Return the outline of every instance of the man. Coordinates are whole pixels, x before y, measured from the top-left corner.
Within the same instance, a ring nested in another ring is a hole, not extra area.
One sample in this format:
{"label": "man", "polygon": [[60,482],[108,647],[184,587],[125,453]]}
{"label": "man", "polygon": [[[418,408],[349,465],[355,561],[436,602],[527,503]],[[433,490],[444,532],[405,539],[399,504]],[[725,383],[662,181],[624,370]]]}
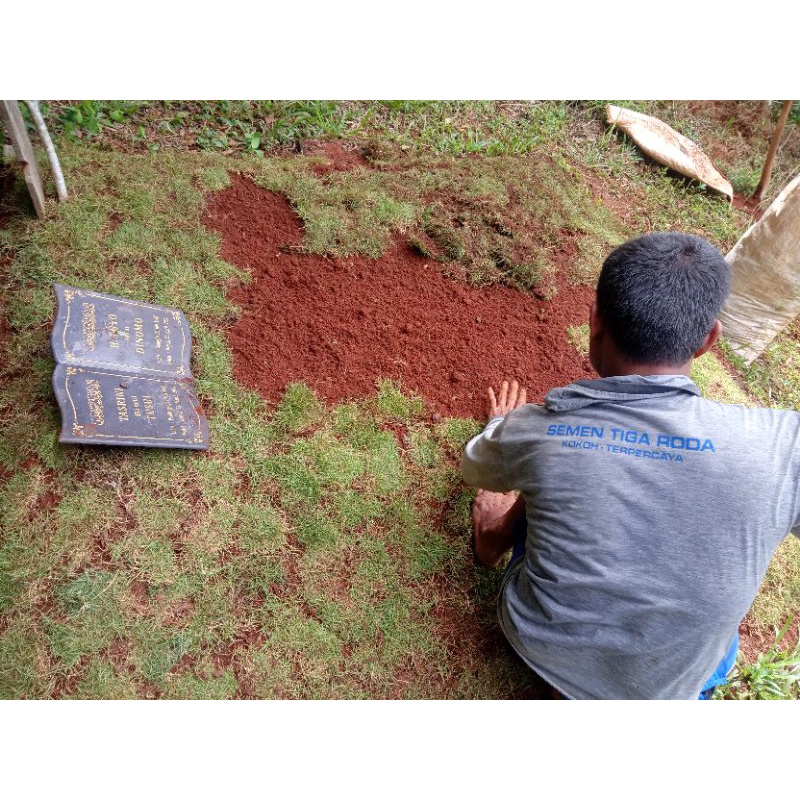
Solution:
{"label": "man", "polygon": [[525,404],[525,390],[504,381],[498,398],[489,388],[490,420],[484,431],[468,443],[461,468],[466,482],[480,487],[473,508],[473,547],[480,563],[498,567],[505,553],[514,548],[498,602],[500,623],[510,643],[525,662],[565,696],[572,698],[696,698],[723,681],[736,656],[738,626],[755,596],[776,546],[800,521],[800,415],[794,412],[744,408],[705,400],[689,377],[691,361],[713,347],[722,329],[717,317],[730,285],[729,269],[721,253],[702,238],[676,233],[657,233],[631,240],[610,254],[603,265],[590,318],[590,361],[600,377],[550,391],[543,406]]}

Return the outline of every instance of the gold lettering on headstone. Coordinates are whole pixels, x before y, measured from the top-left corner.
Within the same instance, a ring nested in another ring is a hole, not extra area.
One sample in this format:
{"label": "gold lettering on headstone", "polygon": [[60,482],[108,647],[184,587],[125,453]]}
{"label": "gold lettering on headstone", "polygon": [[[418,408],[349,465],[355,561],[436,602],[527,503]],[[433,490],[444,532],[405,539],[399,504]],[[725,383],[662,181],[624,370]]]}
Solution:
{"label": "gold lettering on headstone", "polygon": [[94,351],[96,346],[96,329],[95,308],[94,303],[82,302],[82,331],[83,343],[87,351]]}
{"label": "gold lettering on headstone", "polygon": [[155,407],[154,402],[152,396],[148,395],[144,395],[142,398],[142,401],[145,413],[145,416],[148,421],[155,421],[156,417],[155,412]]}
{"label": "gold lettering on headstone", "polygon": [[172,349],[172,331],[170,327],[170,319],[167,315],[162,318],[164,327],[164,348],[167,354],[166,359],[168,364],[173,364],[173,357],[171,353]]}
{"label": "gold lettering on headstone", "polygon": [[103,404],[103,397],[99,382],[93,379],[87,379],[86,383],[87,399],[89,406],[90,417],[93,423],[98,426],[102,426],[105,422]]}
{"label": "gold lettering on headstone", "polygon": [[118,415],[120,421],[129,421],[128,409],[124,391],[122,388],[114,388],[115,401]]}
{"label": "gold lettering on headstone", "polygon": [[169,422],[174,422],[175,416],[173,407],[171,401],[169,389],[163,383],[159,387],[162,397],[167,418]]}
{"label": "gold lettering on headstone", "polygon": [[144,343],[144,328],[143,319],[136,317],[134,320],[134,330],[136,353],[142,356],[145,352]]}
{"label": "gold lettering on headstone", "polygon": [[117,315],[109,312],[108,317],[109,346],[113,348],[119,348],[119,343],[116,339],[118,334],[118,319]]}

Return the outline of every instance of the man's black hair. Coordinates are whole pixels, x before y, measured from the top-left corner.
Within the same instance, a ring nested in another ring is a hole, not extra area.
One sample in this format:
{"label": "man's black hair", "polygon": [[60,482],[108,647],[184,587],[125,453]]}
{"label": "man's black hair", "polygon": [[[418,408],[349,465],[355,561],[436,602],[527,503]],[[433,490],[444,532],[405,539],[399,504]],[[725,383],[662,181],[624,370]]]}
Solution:
{"label": "man's black hair", "polygon": [[634,363],[675,366],[686,363],[702,344],[718,315],[730,287],[730,269],[719,250],[701,237],[675,232],[649,234],[629,241],[614,250],[604,262],[597,286],[598,311],[618,350]]}

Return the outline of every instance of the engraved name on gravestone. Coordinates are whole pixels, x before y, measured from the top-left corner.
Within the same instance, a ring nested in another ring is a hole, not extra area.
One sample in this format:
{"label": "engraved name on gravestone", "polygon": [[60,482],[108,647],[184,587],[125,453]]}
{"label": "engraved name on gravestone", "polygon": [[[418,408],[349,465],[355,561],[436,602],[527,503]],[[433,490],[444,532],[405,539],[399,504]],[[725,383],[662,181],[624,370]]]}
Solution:
{"label": "engraved name on gravestone", "polygon": [[191,339],[188,322],[182,311],[78,288],[54,284],[58,308],[51,339],[56,365],[52,383],[62,415],[60,442],[71,443],[202,449],[208,448],[208,424],[194,392],[190,369]]}

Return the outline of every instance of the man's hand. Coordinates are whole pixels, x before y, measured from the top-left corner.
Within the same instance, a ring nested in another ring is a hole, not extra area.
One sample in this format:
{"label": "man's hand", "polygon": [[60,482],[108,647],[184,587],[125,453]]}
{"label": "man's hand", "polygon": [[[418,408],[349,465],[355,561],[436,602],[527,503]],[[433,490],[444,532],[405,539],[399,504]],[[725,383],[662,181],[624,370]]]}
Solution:
{"label": "man's hand", "polygon": [[495,395],[495,393],[492,387],[488,387],[488,404],[489,410],[488,415],[490,419],[504,416],[509,412],[520,406],[525,404],[527,399],[527,390],[519,386],[518,382],[515,380],[511,382],[510,387],[508,381],[503,381],[500,389],[499,400]]}

